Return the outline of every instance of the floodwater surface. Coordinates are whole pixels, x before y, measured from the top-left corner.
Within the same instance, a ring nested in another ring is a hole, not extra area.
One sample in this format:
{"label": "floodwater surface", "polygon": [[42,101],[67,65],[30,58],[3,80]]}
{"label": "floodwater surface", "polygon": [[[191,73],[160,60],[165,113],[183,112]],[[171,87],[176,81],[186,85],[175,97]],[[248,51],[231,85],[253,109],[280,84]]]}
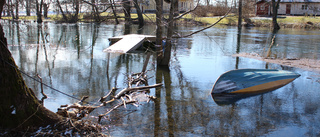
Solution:
{"label": "floodwater surface", "polygon": [[[121,108],[111,113],[101,121],[101,125],[108,125],[104,132],[112,136],[292,136],[320,136],[320,108],[319,104],[320,96],[319,90],[320,82],[320,73],[274,64],[252,59],[239,57],[231,57],[232,54],[244,52],[265,56],[273,39],[274,43],[271,49],[270,56],[274,58],[301,58],[320,59],[320,31],[313,30],[282,29],[276,34],[272,34],[270,30],[262,28],[243,28],[239,36],[236,27],[213,27],[190,37],[175,40],[172,52],[170,67],[155,67],[156,61],[154,54],[149,61],[148,70],[149,84],[161,83],[165,84],[161,88],[153,89],[149,94],[157,97],[156,101],[142,104],[138,107],[128,105],[126,109]],[[62,105],[75,103],[77,100],[55,91],[58,90],[78,98],[89,96],[88,101],[95,102],[102,96],[106,95],[112,87],[125,88],[128,74],[141,72],[146,53],[131,53],[127,54],[107,53],[102,51],[109,46],[108,38],[129,33],[134,33],[155,35],[155,26],[146,26],[140,30],[135,26],[127,27],[123,25],[89,24],[85,23],[71,24],[63,24],[45,23],[38,25],[33,22],[25,22],[13,23],[2,21],[9,48],[19,68],[28,75],[23,76],[29,87],[33,89],[38,97],[42,97],[39,83],[30,78],[39,74],[45,83],[55,89],[45,87],[44,92],[50,97],[44,101],[44,106],[55,112]],[[219,105],[213,99],[210,93],[214,83],[220,75],[227,71],[241,68],[272,69],[288,70],[301,74],[301,76],[288,85],[268,93],[240,100],[231,104]],[[202,27],[179,27],[175,29],[182,35],[190,33]],[[104,107],[94,111],[88,118],[97,121],[97,115],[105,112],[111,107]]]}

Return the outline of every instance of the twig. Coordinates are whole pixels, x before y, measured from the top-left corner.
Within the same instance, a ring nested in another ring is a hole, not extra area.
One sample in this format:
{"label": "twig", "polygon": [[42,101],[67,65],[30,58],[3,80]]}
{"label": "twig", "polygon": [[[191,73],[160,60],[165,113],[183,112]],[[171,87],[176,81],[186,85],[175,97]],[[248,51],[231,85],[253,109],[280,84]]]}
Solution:
{"label": "twig", "polygon": [[113,87],[106,96],[100,98],[102,99],[99,100],[102,104],[104,101],[110,94],[115,92],[118,88]]}
{"label": "twig", "polygon": [[83,96],[79,102],[77,102],[81,105],[82,105],[84,101],[88,98],[90,97],[87,96]]}
{"label": "twig", "polygon": [[195,11],[199,4],[200,0],[198,0],[197,3],[197,5],[192,9],[188,11],[183,13],[180,15],[176,17],[174,17],[174,20],[180,19],[181,18],[185,15],[194,11]]}
{"label": "twig", "polygon": [[[111,112],[121,106],[124,105],[124,103],[121,103],[117,105],[105,113],[100,115],[99,116],[98,123],[100,123],[102,117],[103,117]],[[138,101],[125,101],[125,104],[128,104],[135,103]]]}
{"label": "twig", "polygon": [[187,35],[181,36],[174,36],[171,38],[183,38],[188,37],[200,32],[205,30],[214,26],[218,23],[223,19],[228,16],[228,15],[232,9],[231,7],[229,10],[223,17],[219,18],[219,20],[212,24],[204,28],[191,33]]}
{"label": "twig", "polygon": [[152,88],[158,87],[164,85],[161,83],[159,83],[154,85],[148,86],[144,86],[138,87],[128,88],[124,89],[118,93],[118,94],[114,96],[115,99],[119,99],[120,97],[125,95],[126,94],[130,91],[135,90],[140,90]]}
{"label": "twig", "polygon": [[79,129],[75,127],[70,116],[71,115],[68,115],[69,119],[68,121],[69,121],[72,127],[74,127],[77,131],[81,131]]}
{"label": "twig", "polygon": [[41,86],[41,92],[44,97],[43,99],[46,99],[47,97],[48,96],[44,93],[43,88],[42,78],[37,74],[37,76],[40,80]]}

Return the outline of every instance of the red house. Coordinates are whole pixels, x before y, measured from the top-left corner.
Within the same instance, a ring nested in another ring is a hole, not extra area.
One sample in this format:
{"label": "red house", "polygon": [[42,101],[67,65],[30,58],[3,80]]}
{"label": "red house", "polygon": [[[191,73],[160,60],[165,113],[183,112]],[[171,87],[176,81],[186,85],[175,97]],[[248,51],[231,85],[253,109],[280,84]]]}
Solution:
{"label": "red house", "polygon": [[270,16],[271,10],[270,2],[269,2],[265,0],[260,0],[262,1],[258,1],[256,4],[256,9],[257,7],[256,12],[256,16]]}

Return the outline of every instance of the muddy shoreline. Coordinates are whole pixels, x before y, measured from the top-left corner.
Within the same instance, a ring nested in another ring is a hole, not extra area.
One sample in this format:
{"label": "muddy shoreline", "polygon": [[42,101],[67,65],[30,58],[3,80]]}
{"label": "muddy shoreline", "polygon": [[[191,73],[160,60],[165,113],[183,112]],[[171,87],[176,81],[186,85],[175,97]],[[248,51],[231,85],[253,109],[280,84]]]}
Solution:
{"label": "muddy shoreline", "polygon": [[243,53],[238,53],[240,54],[235,54],[231,56],[238,57],[240,57],[251,58],[263,61],[270,63],[272,63],[282,65],[299,68],[304,70],[316,72],[320,73],[320,60],[312,59],[280,59],[266,58],[259,56],[255,54]]}

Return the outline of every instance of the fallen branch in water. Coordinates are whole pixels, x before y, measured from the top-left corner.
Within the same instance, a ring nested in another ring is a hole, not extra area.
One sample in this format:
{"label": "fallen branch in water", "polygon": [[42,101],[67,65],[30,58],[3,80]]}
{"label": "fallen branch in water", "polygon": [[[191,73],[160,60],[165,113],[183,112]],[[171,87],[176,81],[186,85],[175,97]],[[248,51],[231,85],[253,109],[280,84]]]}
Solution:
{"label": "fallen branch in water", "polygon": [[[91,112],[97,108],[103,107],[110,103],[115,101],[119,101],[120,103],[114,106],[106,112],[104,114],[100,114],[98,117],[98,121],[100,124],[101,118],[105,116],[112,112],[114,110],[122,106],[126,108],[128,104],[131,104],[137,106],[140,100],[148,102],[151,100],[155,100],[157,98],[146,94],[149,93],[149,89],[158,87],[164,85],[161,83],[156,84],[148,86],[150,85],[148,85],[146,72],[142,72],[140,73],[136,73],[129,76],[128,77],[128,88],[126,88],[117,93],[114,97],[109,98],[111,94],[116,92],[118,88],[113,87],[106,95],[100,98],[97,102],[101,102],[100,103],[99,105],[84,105],[83,102],[89,97],[85,96],[79,101],[71,105],[61,105],[61,106],[58,110],[57,114],[66,117],[79,120],[91,113]],[[132,84],[136,84],[137,87],[132,87]],[[145,86],[138,86],[141,84],[145,84]],[[108,100],[106,99],[111,98]]]}
{"label": "fallen branch in water", "polygon": [[119,104],[115,106],[111,109],[105,113],[100,115],[99,116],[98,123],[100,123],[102,117],[106,116],[108,114],[119,107],[126,104],[136,103],[138,101],[124,101],[124,102]]}
{"label": "fallen branch in water", "polygon": [[128,88],[124,89],[118,93],[118,94],[113,97],[116,99],[118,99],[131,91],[139,90],[143,90],[147,89],[154,88],[161,86],[162,86],[162,83],[159,83],[154,85],[148,86],[144,86],[138,87]]}

